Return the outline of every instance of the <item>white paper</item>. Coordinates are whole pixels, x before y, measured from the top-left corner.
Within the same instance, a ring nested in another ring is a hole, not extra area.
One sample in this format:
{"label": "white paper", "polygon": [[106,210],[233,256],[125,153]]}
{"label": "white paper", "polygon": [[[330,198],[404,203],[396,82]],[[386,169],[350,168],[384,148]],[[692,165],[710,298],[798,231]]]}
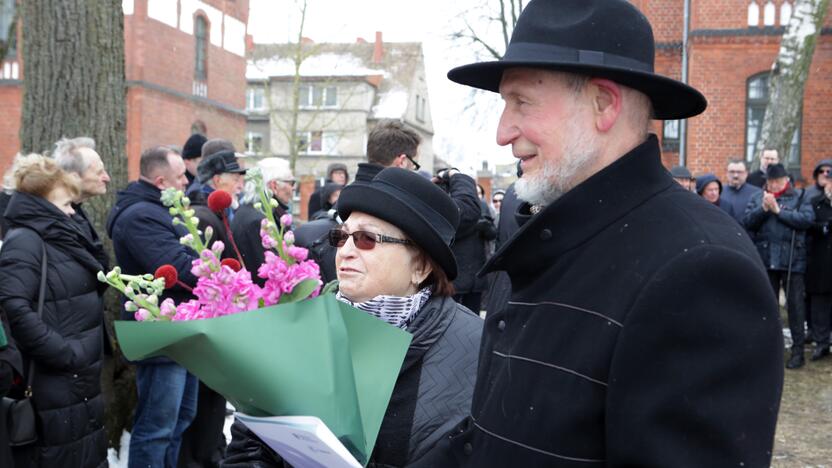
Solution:
{"label": "white paper", "polygon": [[317,417],[305,416],[253,417],[239,412],[234,415],[240,421],[289,463],[296,468],[362,468],[361,464],[357,461],[323,422]]}

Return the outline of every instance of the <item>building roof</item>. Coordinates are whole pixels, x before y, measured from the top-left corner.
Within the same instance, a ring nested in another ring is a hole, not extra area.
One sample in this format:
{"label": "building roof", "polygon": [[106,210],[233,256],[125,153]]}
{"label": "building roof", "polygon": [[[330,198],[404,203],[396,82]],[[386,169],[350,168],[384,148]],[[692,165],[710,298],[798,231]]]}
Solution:
{"label": "building roof", "polygon": [[[422,43],[402,42],[381,42],[383,52],[378,62],[374,61],[375,43],[369,42],[343,43],[311,43],[303,44],[305,57],[301,64],[300,74],[305,79],[365,80],[378,89],[371,111],[370,118],[381,118],[402,119],[406,113],[413,82],[423,64]],[[285,79],[295,76],[295,64],[291,57],[295,52],[295,44],[255,44],[254,48],[249,52],[246,76],[249,81]]]}

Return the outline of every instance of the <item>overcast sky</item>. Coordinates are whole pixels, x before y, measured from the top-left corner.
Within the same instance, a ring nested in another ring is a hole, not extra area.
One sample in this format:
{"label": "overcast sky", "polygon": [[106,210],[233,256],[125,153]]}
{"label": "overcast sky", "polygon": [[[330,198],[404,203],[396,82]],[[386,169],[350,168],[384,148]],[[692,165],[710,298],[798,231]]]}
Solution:
{"label": "overcast sky", "polygon": [[[475,57],[470,48],[457,46],[447,36],[453,28],[454,19],[467,6],[479,4],[482,0],[349,0],[309,0],[304,35],[317,42],[353,42],[360,36],[369,41],[374,40],[376,31],[382,31],[384,41],[397,42],[423,42],[434,130],[434,149],[437,154],[470,173],[480,168],[484,159],[492,165],[513,162],[510,149],[498,147],[495,142],[496,124],[501,107],[494,93],[479,93],[474,109],[465,111],[465,106],[469,101],[470,89],[451,82],[445,76],[451,67],[475,61]],[[251,0],[248,30],[256,42],[286,42],[294,39],[297,30],[298,14],[293,0]],[[474,22],[480,14],[469,10],[468,16]]]}

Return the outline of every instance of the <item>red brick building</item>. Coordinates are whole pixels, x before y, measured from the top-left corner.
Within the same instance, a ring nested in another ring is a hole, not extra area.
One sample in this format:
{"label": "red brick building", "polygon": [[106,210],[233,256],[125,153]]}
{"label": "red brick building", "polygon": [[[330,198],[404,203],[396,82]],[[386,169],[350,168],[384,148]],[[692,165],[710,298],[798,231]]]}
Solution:
{"label": "red brick building", "polygon": [[[246,123],[245,106],[246,78],[246,28],[249,11],[249,0],[122,0],[125,17],[125,68],[127,84],[127,152],[130,178],[137,177],[139,155],[143,149],[156,144],[182,145],[194,129],[202,131],[210,138],[220,137],[231,139],[237,147],[243,148]],[[7,167],[19,147],[18,137],[25,70],[18,54],[12,54],[0,66],[0,151],[0,167]],[[0,24],[5,12],[0,4]]]}
{"label": "red brick building", "polygon": [[[689,83],[704,93],[710,104],[704,114],[688,120],[685,162],[694,174],[713,172],[723,179],[727,161],[733,158],[750,157],[768,95],[767,76],[778,52],[781,37],[793,7],[793,0],[690,0],[688,63]],[[801,126],[788,159],[781,154],[781,160],[797,175],[810,180],[813,167],[820,159],[832,157],[832,134],[829,121],[832,116],[832,11],[825,21],[825,26],[816,48],[804,95]],[[631,0],[651,20],[657,45],[656,58],[656,71],[680,80],[682,73],[682,45],[684,21],[684,0]],[[656,123],[656,132],[663,137],[664,162],[669,167],[679,163],[679,135],[677,122]]]}

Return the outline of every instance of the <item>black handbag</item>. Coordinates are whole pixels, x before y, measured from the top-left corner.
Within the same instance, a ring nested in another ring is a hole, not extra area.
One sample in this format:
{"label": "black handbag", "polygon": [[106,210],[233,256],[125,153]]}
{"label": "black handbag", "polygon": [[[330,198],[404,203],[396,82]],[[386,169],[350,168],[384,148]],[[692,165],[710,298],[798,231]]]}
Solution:
{"label": "black handbag", "polygon": [[[2,398],[3,413],[5,413],[8,442],[10,447],[17,447],[29,445],[37,441],[36,416],[32,401],[32,387],[35,363],[34,359],[30,359],[26,388],[22,399],[15,399],[6,397]],[[38,318],[42,316],[45,293],[47,269],[47,262],[45,242],[42,246],[42,271],[38,300],[37,310]]]}

